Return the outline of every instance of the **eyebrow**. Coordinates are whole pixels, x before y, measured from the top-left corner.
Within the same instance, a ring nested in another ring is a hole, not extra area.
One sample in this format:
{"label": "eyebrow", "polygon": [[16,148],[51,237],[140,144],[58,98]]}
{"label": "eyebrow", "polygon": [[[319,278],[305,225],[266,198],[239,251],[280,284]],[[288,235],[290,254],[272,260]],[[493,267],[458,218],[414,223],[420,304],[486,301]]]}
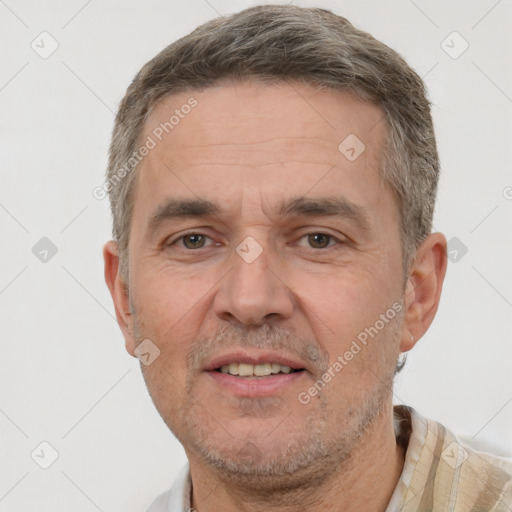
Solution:
{"label": "eyebrow", "polygon": [[[331,216],[351,220],[363,231],[369,231],[371,225],[369,216],[365,208],[354,203],[341,196],[314,198],[298,197],[279,203],[277,210],[282,218],[293,217],[311,217],[318,216],[327,217]],[[203,199],[177,199],[173,198],[158,207],[151,216],[148,223],[148,230],[151,234],[165,221],[174,220],[182,218],[202,218],[221,217],[223,212],[219,203]]]}
{"label": "eyebrow", "polygon": [[341,196],[313,198],[299,197],[285,203],[281,203],[279,210],[282,217],[293,216],[309,217],[311,216],[338,217],[351,220],[363,231],[369,231],[371,225],[369,215],[365,208],[352,202]]}
{"label": "eyebrow", "polygon": [[196,199],[192,200],[182,199],[171,199],[166,202],[157,208],[150,218],[148,224],[148,230],[151,232],[155,231],[162,223],[169,220],[173,220],[181,218],[201,218],[217,216],[221,215],[222,211],[219,204],[214,202],[203,199]]}

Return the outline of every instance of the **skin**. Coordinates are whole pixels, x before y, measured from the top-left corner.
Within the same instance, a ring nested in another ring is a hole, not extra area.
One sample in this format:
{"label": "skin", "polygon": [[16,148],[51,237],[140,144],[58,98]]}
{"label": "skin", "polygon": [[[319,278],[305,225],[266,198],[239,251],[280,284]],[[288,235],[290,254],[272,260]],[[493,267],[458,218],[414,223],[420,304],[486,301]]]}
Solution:
{"label": "skin", "polygon": [[[345,93],[318,90],[297,84],[263,85],[250,80],[169,96],[150,114],[142,140],[192,95],[199,103],[143,160],[138,171],[129,246],[129,283],[120,276],[118,250],[114,240],[104,246],[105,275],[130,355],[141,341],[149,338],[161,351],[152,365],[141,365],[149,392],[164,421],[183,444],[189,460],[193,485],[193,507],[199,511],[304,510],[384,511],[402,470],[404,454],[395,441],[392,417],[392,378],[398,355],[411,349],[430,326],[437,309],[446,267],[446,240],[440,233],[430,234],[418,250],[406,277],[403,272],[397,200],[378,174],[386,128],[379,108]],[[234,350],[253,355],[266,348],[298,358],[305,369],[297,379],[266,397],[237,396],[202,369],[214,357]],[[278,204],[300,197],[311,199],[342,197],[364,213],[365,227],[348,216],[280,216]],[[308,390],[366,328],[371,326],[395,304],[403,309],[377,333],[307,405],[300,402],[297,394]],[[169,218],[151,230],[149,222],[157,207],[170,199],[200,199],[218,201],[223,211],[206,217]],[[351,133],[365,143],[365,151],[354,161],[349,161],[337,147]],[[256,240],[263,252],[250,264],[235,249],[249,236]],[[195,232],[207,238],[180,238]]]}

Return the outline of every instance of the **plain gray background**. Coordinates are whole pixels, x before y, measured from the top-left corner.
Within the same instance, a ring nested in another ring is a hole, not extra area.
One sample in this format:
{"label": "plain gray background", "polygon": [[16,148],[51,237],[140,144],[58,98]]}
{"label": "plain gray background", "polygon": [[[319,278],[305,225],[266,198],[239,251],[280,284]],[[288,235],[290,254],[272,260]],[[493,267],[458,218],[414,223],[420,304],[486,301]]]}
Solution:
{"label": "plain gray background", "polygon": [[[0,0],[1,37],[0,94],[1,151],[0,224],[0,342],[0,511],[143,511],[157,494],[170,486],[185,459],[183,450],[161,420],[146,391],[137,360],[128,356],[103,276],[102,245],[111,237],[108,199],[96,200],[91,191],[103,183],[114,113],[130,81],[143,64],[164,47],[208,19],[258,4],[247,0],[134,1],[34,1]],[[365,0],[304,2],[297,0],[293,4],[329,8],[399,51],[425,80],[430,92],[443,171],[435,220],[436,229],[446,234],[453,252],[437,319],[412,353],[396,384],[395,401],[412,405],[423,415],[440,421],[478,446],[483,444],[503,454],[512,455],[512,274],[511,71],[512,53],[511,0],[451,1],[399,0],[382,2]],[[52,462],[52,448],[40,444],[47,441],[59,456],[47,470],[39,466]],[[42,238],[47,237],[58,251],[54,254]]]}

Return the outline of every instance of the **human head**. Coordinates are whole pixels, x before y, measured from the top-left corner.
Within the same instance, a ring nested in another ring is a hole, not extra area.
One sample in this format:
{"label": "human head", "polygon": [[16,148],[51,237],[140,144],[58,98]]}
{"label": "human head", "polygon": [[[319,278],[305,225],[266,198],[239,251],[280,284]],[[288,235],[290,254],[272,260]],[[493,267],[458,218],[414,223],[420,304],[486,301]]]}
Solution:
{"label": "human head", "polygon": [[128,281],[128,251],[134,186],[141,154],[136,150],[142,146],[141,133],[152,110],[169,95],[189,90],[200,90],[226,79],[256,78],[266,83],[291,80],[313,85],[317,88],[348,91],[381,107],[387,132],[386,145],[381,163],[382,178],[394,192],[400,208],[404,271],[406,271],[415,250],[431,230],[439,170],[439,164],[429,104],[422,80],[397,53],[367,33],[357,29],[346,19],[323,9],[298,7],[290,5],[268,5],[250,8],[230,16],[209,21],[164,49],[141,69],[129,87],[118,110],[111,144],[107,177],[113,220],[113,236],[119,245],[121,275]]}
{"label": "human head", "polygon": [[[165,52],[144,67],[122,104],[114,138],[136,118],[143,128],[133,139],[138,146],[176,114],[178,123],[142,160],[133,181],[131,200],[129,277],[119,269],[119,252],[114,241],[105,247],[106,276],[130,355],[157,346],[156,361],[142,367],[148,389],[163,419],[181,441],[190,460],[206,462],[234,478],[265,479],[268,485],[286,485],[302,471],[302,482],[311,480],[311,471],[327,471],[326,456],[334,463],[348,460],[359,441],[372,429],[390,431],[392,378],[398,354],[410,349],[431,323],[437,307],[445,265],[443,235],[415,232],[414,246],[424,239],[416,250],[413,264],[404,275],[403,214],[408,207],[417,213],[408,220],[422,221],[423,202],[412,203],[411,197],[435,195],[435,184],[427,193],[420,187],[435,180],[436,167],[407,168],[406,183],[415,183],[408,199],[398,200],[400,187],[384,177],[384,162],[412,160],[411,156],[390,156],[390,147],[402,145],[424,161],[427,151],[410,132],[422,126],[423,142],[432,136],[430,115],[421,80],[399,59],[405,79],[390,63],[394,53],[367,36],[352,32],[351,57],[336,68],[336,55],[320,58],[326,39],[336,25],[350,26],[326,11],[283,7],[253,8],[231,19],[240,29],[222,30],[224,21],[212,21],[211,30],[199,29],[173,46],[171,64]],[[227,358],[290,361],[299,369],[281,390],[269,396],[250,396],[251,385],[238,380],[238,395],[216,382]],[[306,42],[302,28],[318,35],[317,53],[310,44],[307,60],[289,70],[289,56]],[[359,135],[366,147],[353,161],[337,149],[348,134]],[[332,382],[305,404],[298,394],[332,368]],[[259,44],[248,50],[243,38],[263,44],[272,57],[259,56],[280,75],[272,75],[258,60]],[[381,66],[371,81],[352,61],[359,54],[358,65],[367,70],[372,59]],[[345,70],[343,88],[326,82],[332,70]],[[420,97],[404,99],[401,92],[404,80]],[[409,119],[412,126],[392,129],[391,114],[400,120]],[[218,32],[233,40],[231,47],[225,39],[213,45],[212,36]],[[289,20],[289,12],[306,16],[302,26]],[[308,67],[326,80],[304,78]],[[186,228],[196,240],[184,248]],[[363,52],[360,41],[371,41],[372,52]],[[169,93],[168,83],[177,72],[177,86]],[[241,254],[259,247],[249,262]],[[200,48],[211,55],[204,64]],[[294,420],[277,422],[284,413]],[[129,138],[118,137],[118,144],[128,144]],[[173,55],[177,47],[184,47],[183,54]],[[238,60],[225,55],[229,47]],[[316,17],[321,23],[307,23]]]}

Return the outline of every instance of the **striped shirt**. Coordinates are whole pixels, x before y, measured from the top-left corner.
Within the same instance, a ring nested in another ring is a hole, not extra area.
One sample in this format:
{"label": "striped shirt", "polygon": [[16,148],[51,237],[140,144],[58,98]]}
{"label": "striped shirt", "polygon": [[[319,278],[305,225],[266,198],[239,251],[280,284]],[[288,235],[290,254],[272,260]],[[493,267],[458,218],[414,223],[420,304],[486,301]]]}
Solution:
{"label": "striped shirt", "polygon": [[505,458],[474,450],[461,441],[441,424],[424,418],[413,409],[405,406],[395,406],[394,411],[397,442],[408,439],[406,457],[404,467],[386,512],[512,512],[512,459]]}
{"label": "striped shirt", "polygon": [[[512,512],[512,459],[505,458],[474,450],[461,441],[441,424],[424,418],[411,407],[396,405],[394,409],[395,431],[397,443],[407,447],[405,461],[402,473],[385,512]],[[191,491],[191,482],[188,464],[182,470],[171,489],[158,496],[146,512],[188,512],[192,510],[190,501]]]}

